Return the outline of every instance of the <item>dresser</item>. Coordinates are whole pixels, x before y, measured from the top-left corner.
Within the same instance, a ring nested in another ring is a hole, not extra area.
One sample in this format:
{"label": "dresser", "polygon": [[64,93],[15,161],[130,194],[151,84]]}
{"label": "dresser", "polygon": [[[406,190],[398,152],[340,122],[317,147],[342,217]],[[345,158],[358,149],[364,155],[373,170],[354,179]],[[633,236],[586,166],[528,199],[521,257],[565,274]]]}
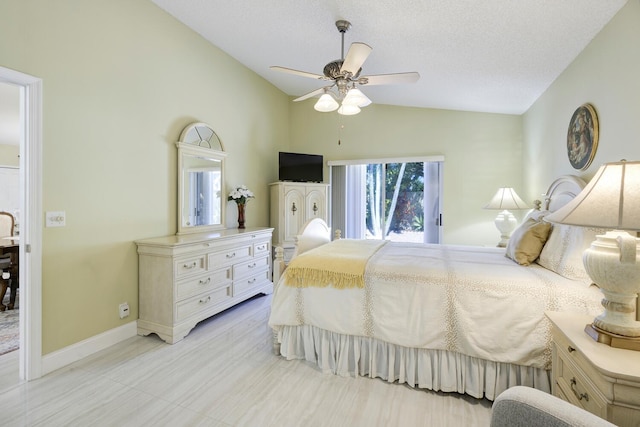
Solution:
{"label": "dresser", "polygon": [[584,331],[585,326],[593,321],[593,317],[566,313],[550,312],[546,313],[552,324],[552,392],[556,396],[620,426],[640,426],[640,352],[610,347],[595,341]]}
{"label": "dresser", "polygon": [[311,219],[320,218],[328,223],[328,209],[329,185],[321,183],[278,182],[270,184],[270,211],[271,225],[274,229],[274,246],[283,247],[285,263],[289,261],[295,249],[295,239],[304,224]]}
{"label": "dresser", "polygon": [[271,243],[273,228],[247,228],[243,230],[229,229],[212,232],[161,237],[136,241],[139,258],[139,317],[137,328],[139,336],[154,333],[168,343],[173,344],[181,340],[201,321],[255,295],[262,293],[267,294],[273,292],[273,284],[271,280]]}

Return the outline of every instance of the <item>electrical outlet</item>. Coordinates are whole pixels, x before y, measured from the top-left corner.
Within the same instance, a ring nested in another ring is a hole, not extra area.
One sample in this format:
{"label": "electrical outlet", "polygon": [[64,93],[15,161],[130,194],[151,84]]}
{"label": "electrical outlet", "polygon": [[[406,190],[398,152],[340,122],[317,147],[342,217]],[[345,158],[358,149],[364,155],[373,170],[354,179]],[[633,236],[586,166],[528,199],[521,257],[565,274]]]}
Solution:
{"label": "electrical outlet", "polygon": [[119,305],[119,315],[121,319],[125,318],[125,317],[129,316],[129,306],[127,302],[126,302]]}

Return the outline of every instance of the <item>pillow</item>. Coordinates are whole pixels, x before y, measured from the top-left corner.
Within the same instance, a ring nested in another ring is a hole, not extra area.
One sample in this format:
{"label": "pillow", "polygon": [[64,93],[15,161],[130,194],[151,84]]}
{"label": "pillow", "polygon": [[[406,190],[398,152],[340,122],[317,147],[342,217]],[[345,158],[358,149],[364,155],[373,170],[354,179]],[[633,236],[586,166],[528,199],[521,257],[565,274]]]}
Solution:
{"label": "pillow", "polygon": [[589,286],[592,282],[585,269],[582,258],[584,250],[588,249],[598,234],[604,234],[607,230],[601,229],[580,227],[561,224],[555,224],[549,238],[541,252],[537,263],[542,266],[566,278],[581,281]]}
{"label": "pillow", "polygon": [[537,259],[540,254],[552,228],[552,224],[529,218],[518,227],[514,232],[508,242],[506,250],[506,256],[521,265],[527,266]]}
{"label": "pillow", "polygon": [[312,236],[304,236],[296,236],[296,244],[294,252],[291,258],[292,259],[301,254],[324,244],[329,243],[327,242],[331,241],[324,237]]}
{"label": "pillow", "polygon": [[528,212],[523,221],[523,223],[527,221],[529,219],[533,219],[536,221],[542,221],[543,218],[551,213],[550,211],[546,210],[535,210],[535,209]]}

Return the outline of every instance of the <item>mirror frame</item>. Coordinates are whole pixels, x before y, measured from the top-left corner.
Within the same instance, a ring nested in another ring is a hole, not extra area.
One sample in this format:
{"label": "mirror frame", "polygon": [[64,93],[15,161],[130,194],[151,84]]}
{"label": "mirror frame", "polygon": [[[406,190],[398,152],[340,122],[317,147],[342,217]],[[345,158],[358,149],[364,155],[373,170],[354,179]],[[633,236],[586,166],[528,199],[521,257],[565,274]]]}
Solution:
{"label": "mirror frame", "polygon": [[[177,169],[178,179],[177,218],[178,225],[177,230],[177,235],[206,232],[225,229],[226,194],[225,175],[225,159],[227,155],[224,151],[222,142],[210,126],[204,123],[197,122],[187,126],[180,135],[180,139],[176,144],[178,151]],[[208,158],[216,161],[220,161],[221,173],[220,224],[189,226],[184,225],[182,214],[185,193],[184,170],[184,160],[185,156],[192,156]]]}

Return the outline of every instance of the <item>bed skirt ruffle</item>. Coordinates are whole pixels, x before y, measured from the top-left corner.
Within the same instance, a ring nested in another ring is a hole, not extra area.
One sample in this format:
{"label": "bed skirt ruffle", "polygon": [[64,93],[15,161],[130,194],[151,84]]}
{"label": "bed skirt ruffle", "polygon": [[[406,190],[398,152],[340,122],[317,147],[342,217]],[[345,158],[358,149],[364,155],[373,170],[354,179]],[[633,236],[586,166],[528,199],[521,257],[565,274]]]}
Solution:
{"label": "bed skirt ruffle", "polygon": [[528,386],[551,393],[551,380],[550,371],[537,368],[485,360],[449,351],[402,347],[372,338],[339,334],[307,325],[300,326],[281,326],[276,336],[280,344],[280,354],[289,360],[302,359],[315,363],[325,373],[330,373],[341,376],[367,376],[373,378],[381,378],[389,382],[405,383],[409,386],[437,391],[462,393],[478,398],[486,398],[493,401],[503,390],[518,385]]}

